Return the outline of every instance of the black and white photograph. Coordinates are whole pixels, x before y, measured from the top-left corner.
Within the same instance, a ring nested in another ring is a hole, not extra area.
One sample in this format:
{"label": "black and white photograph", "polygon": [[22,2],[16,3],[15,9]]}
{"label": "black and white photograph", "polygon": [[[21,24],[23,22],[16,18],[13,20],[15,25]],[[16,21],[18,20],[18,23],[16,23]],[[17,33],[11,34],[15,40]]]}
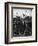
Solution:
{"label": "black and white photograph", "polygon": [[27,43],[32,42],[37,42],[37,4],[26,3],[16,2],[6,2],[5,5],[5,43],[7,44],[20,43],[26,43],[29,42]]}
{"label": "black and white photograph", "polygon": [[27,8],[21,9],[23,8],[19,9],[21,8],[12,8],[13,10],[13,30],[12,34],[13,32],[13,37],[23,37],[26,36],[24,37],[28,36],[32,36],[32,9]]}

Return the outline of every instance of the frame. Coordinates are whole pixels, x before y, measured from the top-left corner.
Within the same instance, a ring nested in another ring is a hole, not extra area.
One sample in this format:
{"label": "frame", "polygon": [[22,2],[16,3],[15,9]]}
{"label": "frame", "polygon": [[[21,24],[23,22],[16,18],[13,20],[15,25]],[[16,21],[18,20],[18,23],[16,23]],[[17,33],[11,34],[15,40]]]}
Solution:
{"label": "frame", "polygon": [[[31,3],[20,3],[20,2],[5,2],[5,44],[14,44],[14,43],[29,43],[29,42],[37,42],[37,4],[31,4]],[[15,24],[17,28],[15,28]],[[19,25],[18,23],[20,23]],[[25,24],[27,24],[25,25]],[[19,21],[20,20],[20,21]],[[30,23],[30,24],[29,24]],[[27,25],[27,26],[26,26]],[[29,25],[30,25],[30,26]],[[28,27],[29,26],[29,27]],[[28,29],[28,30],[27,29]],[[16,31],[16,32],[15,31]],[[17,40],[18,39],[18,40]]]}

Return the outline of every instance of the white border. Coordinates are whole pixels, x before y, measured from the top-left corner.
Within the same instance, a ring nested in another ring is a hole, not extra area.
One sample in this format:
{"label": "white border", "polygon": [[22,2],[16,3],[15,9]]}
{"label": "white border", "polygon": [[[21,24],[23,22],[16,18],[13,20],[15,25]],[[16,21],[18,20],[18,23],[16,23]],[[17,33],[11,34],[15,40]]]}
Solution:
{"label": "white border", "polygon": [[[20,41],[26,41],[35,40],[35,6],[33,5],[34,6],[30,5],[26,5],[16,4],[9,4],[9,42],[13,42]],[[11,7],[24,7],[33,8],[32,13],[32,36],[26,37],[15,37],[11,38]]]}

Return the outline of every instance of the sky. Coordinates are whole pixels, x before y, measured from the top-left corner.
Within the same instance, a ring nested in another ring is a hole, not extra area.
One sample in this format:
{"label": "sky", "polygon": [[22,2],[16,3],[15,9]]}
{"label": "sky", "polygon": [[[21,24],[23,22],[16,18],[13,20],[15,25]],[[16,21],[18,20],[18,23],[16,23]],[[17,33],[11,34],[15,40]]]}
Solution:
{"label": "sky", "polygon": [[26,16],[32,16],[32,9],[15,9],[14,7],[13,12],[13,17],[19,16],[23,18],[23,14]]}

